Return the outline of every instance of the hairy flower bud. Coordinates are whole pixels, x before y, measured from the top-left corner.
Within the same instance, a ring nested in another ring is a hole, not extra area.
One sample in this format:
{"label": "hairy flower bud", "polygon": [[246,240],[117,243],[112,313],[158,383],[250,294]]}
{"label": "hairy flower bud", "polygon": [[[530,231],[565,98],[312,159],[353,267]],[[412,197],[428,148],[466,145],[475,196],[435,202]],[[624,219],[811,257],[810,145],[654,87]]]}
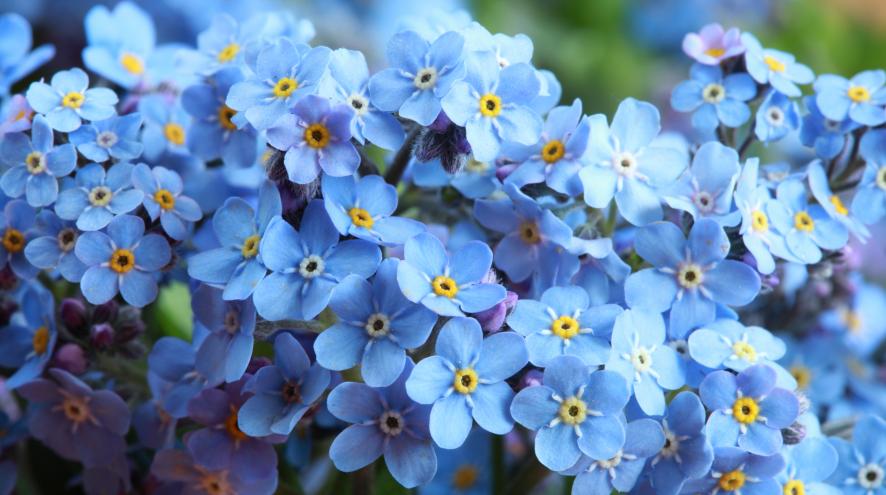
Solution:
{"label": "hairy flower bud", "polygon": [[58,348],[54,356],[53,366],[61,368],[75,375],[83,374],[86,371],[88,363],[83,349],[75,343],[67,343]]}
{"label": "hairy flower bud", "polygon": [[76,335],[81,335],[85,333],[88,322],[88,317],[86,305],[82,300],[75,298],[66,298],[61,301],[59,310],[62,323],[70,332]]}
{"label": "hairy flower bud", "polygon": [[433,123],[427,128],[423,130],[416,143],[414,152],[417,159],[423,162],[440,159],[442,166],[447,172],[454,173],[463,166],[471,148],[467,141],[464,128],[453,124],[445,112],[441,112]]}
{"label": "hairy flower bud", "polygon": [[518,298],[516,293],[508,291],[505,299],[491,308],[473,315],[478,321],[485,333],[494,333],[500,330],[508,314],[516,305]]}
{"label": "hairy flower bud", "polygon": [[113,299],[105,303],[96,306],[93,311],[92,318],[93,322],[113,322],[117,317],[119,306]]}
{"label": "hairy flower bud", "polygon": [[115,331],[111,324],[107,323],[99,323],[93,325],[90,329],[90,343],[95,347],[101,349],[107,349],[113,344]]}

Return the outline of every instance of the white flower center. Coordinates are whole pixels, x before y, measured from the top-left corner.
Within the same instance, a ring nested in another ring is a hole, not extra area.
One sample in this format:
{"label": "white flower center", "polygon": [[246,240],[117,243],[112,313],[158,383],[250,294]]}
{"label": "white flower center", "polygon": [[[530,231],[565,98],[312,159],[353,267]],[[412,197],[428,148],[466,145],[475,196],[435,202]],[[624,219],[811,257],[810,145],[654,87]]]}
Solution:
{"label": "white flower center", "polygon": [[64,228],[58,232],[57,237],[58,248],[64,252],[69,252],[74,249],[77,238],[77,231],[72,228]]}
{"label": "white flower center", "polygon": [[89,192],[88,197],[89,201],[93,206],[102,207],[108,205],[112,198],[113,194],[109,188],[105,186],[96,186]]}
{"label": "white flower center", "polygon": [[612,161],[612,166],[617,173],[623,176],[632,176],[636,173],[637,167],[637,161],[635,156],[629,152],[622,152],[622,153],[614,155]]}
{"label": "white flower center", "polygon": [[403,430],[404,425],[402,416],[397,411],[385,411],[379,418],[379,428],[384,434],[392,437],[400,434]]}
{"label": "white flower center", "polygon": [[433,67],[427,67],[418,71],[418,72],[414,78],[414,85],[421,90],[426,90],[435,86],[437,78],[437,70]]}
{"label": "white flower center", "polygon": [[299,274],[306,279],[314,278],[323,274],[325,267],[324,259],[316,255],[311,255],[304,258],[299,265]]}
{"label": "white flower center", "polygon": [[713,104],[716,104],[720,102],[725,98],[726,94],[725,88],[721,84],[715,83],[710,83],[704,88],[702,92],[702,96],[705,102]]}
{"label": "white flower center", "polygon": [[883,485],[884,473],[884,469],[877,464],[869,463],[858,470],[857,478],[859,485],[867,490],[874,490],[878,489]]}
{"label": "white flower center", "polygon": [[369,335],[374,338],[382,337],[386,335],[390,332],[390,321],[387,316],[381,313],[377,313],[370,315],[364,327],[368,334]]}
{"label": "white flower center", "polygon": [[112,147],[119,141],[118,137],[114,132],[110,131],[102,131],[96,138],[96,143],[101,147],[106,149]]}
{"label": "white flower center", "polygon": [[784,123],[784,113],[781,108],[776,107],[772,107],[767,110],[765,114],[767,122],[771,125],[775,127],[781,127]]}
{"label": "white flower center", "polygon": [[369,102],[367,98],[360,94],[354,93],[348,97],[348,102],[356,114],[356,115],[360,116],[364,115],[369,112]]}
{"label": "white flower center", "polygon": [[693,198],[693,202],[700,212],[706,213],[710,213],[714,209],[715,203],[713,196],[709,192],[705,191],[700,191],[695,194]]}

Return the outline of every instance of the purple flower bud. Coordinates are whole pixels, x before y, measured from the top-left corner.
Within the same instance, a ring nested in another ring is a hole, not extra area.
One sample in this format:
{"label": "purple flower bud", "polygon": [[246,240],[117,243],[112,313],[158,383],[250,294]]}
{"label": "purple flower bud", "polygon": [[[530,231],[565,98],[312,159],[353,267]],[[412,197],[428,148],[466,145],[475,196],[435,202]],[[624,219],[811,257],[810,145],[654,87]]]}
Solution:
{"label": "purple flower bud", "polygon": [[781,430],[784,444],[789,445],[795,445],[801,442],[805,437],[807,432],[805,426],[799,422],[795,422],[787,428]]}
{"label": "purple flower bud", "polygon": [[504,300],[491,308],[473,315],[478,321],[485,332],[490,333],[494,333],[500,330],[508,314],[516,305],[518,298],[516,293],[508,291]]}
{"label": "purple flower bud", "polygon": [[92,320],[94,322],[113,322],[117,317],[119,306],[113,299],[103,304],[96,306],[93,311]]}
{"label": "purple flower bud", "polygon": [[75,298],[64,298],[60,304],[60,317],[63,324],[71,333],[78,334],[84,334],[86,329],[88,316],[86,305],[82,300]]}
{"label": "purple flower bud", "polygon": [[422,131],[416,142],[414,153],[417,160],[424,162],[439,159],[444,169],[450,173],[456,172],[464,165],[467,156],[472,150],[466,138],[465,129],[452,123],[445,112],[441,112],[431,125]]}
{"label": "purple flower bud", "polygon": [[522,389],[543,384],[543,374],[541,370],[535,369],[530,369],[522,376],[518,384],[518,390],[522,390]]}
{"label": "purple flower bud", "polygon": [[118,314],[118,320],[115,325],[117,330],[115,338],[118,343],[125,343],[134,339],[145,332],[145,326],[141,318],[141,309],[128,305],[122,307]]}
{"label": "purple flower bud", "polygon": [[18,305],[13,299],[4,298],[0,300],[0,326],[4,326],[8,324],[10,319],[14,313],[18,310]]}
{"label": "purple flower bud", "polygon": [[76,344],[72,343],[68,343],[61,346],[56,352],[53,358],[53,367],[61,368],[75,375],[82,375],[86,370],[88,364],[84,350]]}
{"label": "purple flower bud", "polygon": [[113,344],[115,331],[113,327],[108,323],[99,323],[93,325],[90,329],[90,343],[95,347],[99,349],[107,349]]}

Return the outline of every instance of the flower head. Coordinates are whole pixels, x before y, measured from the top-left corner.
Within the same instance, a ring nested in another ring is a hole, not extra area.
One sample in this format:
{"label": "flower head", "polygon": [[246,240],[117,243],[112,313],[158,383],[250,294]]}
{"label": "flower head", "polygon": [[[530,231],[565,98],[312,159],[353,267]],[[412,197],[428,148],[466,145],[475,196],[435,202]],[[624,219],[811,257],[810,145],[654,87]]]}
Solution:
{"label": "flower head", "polygon": [[739,127],[750,118],[750,109],[746,103],[756,95],[756,85],[752,78],[744,73],[732,74],[724,77],[722,69],[718,66],[711,66],[698,63],[692,66],[690,73],[691,80],[682,82],[674,88],[671,98],[671,107],[682,112],[692,112],[692,126],[702,133],[711,134],[721,123],[727,127]]}
{"label": "flower head", "polygon": [[744,53],[745,47],[741,39],[741,34],[738,28],[732,28],[725,30],[719,23],[712,23],[704,26],[698,33],[687,33],[683,39],[682,46],[684,53],[702,64],[713,66],[719,65],[724,60]]}
{"label": "flower head", "polygon": [[188,223],[199,221],[202,217],[201,207],[191,198],[182,194],[183,186],[182,180],[178,173],[161,166],[152,168],[145,164],[137,164],[132,172],[132,182],[137,189],[143,192],[143,204],[152,220],[159,219],[164,231],[172,238],[178,240],[184,240],[188,232]]}
{"label": "flower head", "polygon": [[70,174],[76,166],[76,153],[72,144],[54,146],[53,133],[46,119],[38,115],[33,122],[30,140],[22,133],[16,133],[5,136],[0,147],[4,162],[11,167],[0,177],[0,186],[5,194],[12,199],[24,195],[31,206],[38,207],[49,206],[57,200],[59,187],[58,180]]}
{"label": "flower head", "polygon": [[61,192],[55,206],[55,210],[59,217],[66,220],[76,220],[77,228],[84,231],[93,231],[102,229],[116,216],[128,213],[138,207],[143,201],[144,193],[140,190],[133,188],[131,179],[134,166],[126,162],[120,162],[106,170],[99,164],[88,164],[77,171],[74,184]]}
{"label": "flower head", "polygon": [[142,124],[142,118],[137,112],[121,116],[117,116],[83,125],[69,136],[71,143],[76,146],[81,155],[96,162],[105,162],[112,158],[123,161],[137,159],[143,151],[143,146],[138,137]]}
{"label": "flower head", "polygon": [[838,122],[848,118],[859,124],[873,127],[886,122],[886,106],[886,71],[880,70],[867,70],[857,74],[850,79],[831,74],[823,74],[815,81],[814,88],[816,92],[815,101],[822,114],[828,118]]}
{"label": "flower head", "polygon": [[814,73],[806,66],[795,61],[795,57],[788,53],[773,49],[764,49],[758,40],[751,33],[743,33],[740,38],[746,49],[745,57],[748,73],[760,84],[769,84],[780,93],[788,97],[797,97],[802,94],[797,84],[808,84],[814,81]]}
{"label": "flower head", "polygon": [[89,88],[89,79],[85,72],[78,68],[57,72],[51,79],[51,85],[41,82],[33,82],[26,93],[29,105],[37,112],[45,116],[47,122],[52,129],[62,132],[73,132],[81,126],[83,120],[91,121],[102,120],[112,117],[116,112],[114,106],[118,101],[116,93],[107,88]]}

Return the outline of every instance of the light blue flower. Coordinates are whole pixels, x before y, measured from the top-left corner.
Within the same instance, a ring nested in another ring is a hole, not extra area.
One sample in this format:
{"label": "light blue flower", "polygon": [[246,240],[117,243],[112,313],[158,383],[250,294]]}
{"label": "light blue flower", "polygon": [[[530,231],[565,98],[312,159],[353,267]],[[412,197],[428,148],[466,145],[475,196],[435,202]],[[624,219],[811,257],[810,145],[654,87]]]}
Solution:
{"label": "light blue flower", "polygon": [[866,133],[861,139],[860,149],[862,157],[866,160],[865,168],[851,205],[851,210],[864,224],[873,224],[880,220],[886,213],[886,130],[874,130]]}
{"label": "light blue flower", "polygon": [[359,153],[350,141],[351,135],[350,126],[355,114],[345,105],[331,106],[328,99],[314,95],[308,95],[297,102],[292,113],[286,113],[267,130],[268,143],[275,148],[285,152],[284,163],[289,179],[298,184],[307,184],[313,182],[321,172],[336,177],[348,176],[355,172],[361,161]]}
{"label": "light blue flower", "polygon": [[531,386],[520,391],[511,405],[511,414],[516,421],[528,429],[537,432],[535,439],[535,453],[540,462],[552,471],[561,471],[574,466],[583,454],[594,460],[607,460],[613,457],[625,443],[625,428],[622,423],[621,414],[630,397],[630,390],[623,377],[617,373],[603,370],[593,371],[579,358],[574,356],[561,356],[554,359],[545,370],[542,385]]}
{"label": "light blue flower", "polygon": [[328,66],[331,52],[327,47],[316,47],[312,48],[305,44],[296,44],[286,38],[280,38],[260,51],[250,66],[255,75],[244,81],[234,84],[227,95],[226,104],[237,112],[243,112],[247,121],[259,130],[264,130],[273,125],[281,117],[287,114],[291,107],[305,96],[316,92],[319,83]]}
{"label": "light blue flower", "polygon": [[154,234],[144,235],[144,223],[141,218],[130,215],[122,215],[112,219],[107,228],[107,234],[102,232],[87,232],[79,236],[75,248],[76,256],[88,267],[80,282],[80,289],[85,298],[92,304],[102,304],[112,299],[119,291],[128,304],[138,307],[142,307],[153,301],[159,293],[155,273],[169,263],[171,256],[171,251],[168,243],[162,236]]}
{"label": "light blue flower", "polygon": [[159,219],[164,231],[172,238],[178,240],[184,240],[188,233],[188,223],[195,222],[202,218],[202,212],[199,205],[189,197],[182,195],[183,185],[181,177],[175,172],[164,167],[159,166],[152,168],[143,163],[135,166],[132,172],[132,179],[133,185],[144,193],[143,204],[152,220]]}
{"label": "light blue flower", "polygon": [[671,96],[671,106],[676,110],[682,112],[692,112],[692,126],[704,134],[712,134],[721,123],[727,127],[738,127],[747,122],[751,114],[747,102],[756,96],[756,85],[752,78],[744,73],[731,74],[724,77],[721,67],[694,63],[690,70],[690,79],[682,82],[675,87]]}
{"label": "light blue flower", "polygon": [[443,109],[452,122],[466,128],[466,137],[475,158],[480,161],[493,161],[498,154],[503,143],[510,141],[529,146],[537,142],[542,130],[542,120],[536,112],[527,106],[539,93],[540,82],[533,68],[525,63],[514,64],[501,69],[491,51],[473,52],[466,60],[467,72],[465,79],[454,84],[442,102]]}
{"label": "light blue flower", "polygon": [[710,218],[725,226],[735,226],[740,220],[740,214],[733,209],[733,193],[739,173],[739,157],[736,151],[715,141],[711,141],[703,144],[695,153],[689,170],[680,177],[675,184],[669,187],[664,198],[670,207],[690,213],[693,219]]}
{"label": "light blue flower", "polygon": [[781,486],[783,493],[800,493],[812,495],[835,495],[841,492],[831,485],[824,483],[836,468],[839,460],[836,449],[824,437],[808,437],[791,449],[785,449],[783,453],[786,461],[786,468],[776,479]]}
{"label": "light blue flower", "polygon": [[657,145],[653,141],[660,132],[660,114],[652,104],[629,98],[621,102],[613,118],[611,126],[606,125],[605,119],[591,117],[591,140],[585,157],[590,164],[578,173],[584,187],[584,199],[587,204],[596,208],[606,208],[614,197],[620,213],[626,220],[635,225],[644,225],[662,218],[662,210],[657,189],[672,184],[687,167],[687,158],[676,149]]}
{"label": "light blue flower", "polygon": [[132,188],[132,172],[135,166],[126,162],[120,162],[106,170],[99,164],[88,164],[77,171],[75,183],[61,192],[55,206],[55,210],[59,217],[66,220],[76,220],[77,228],[84,231],[91,231],[103,229],[115,216],[128,213],[138,207],[142,202],[144,195],[142,191]]}
{"label": "light blue flower", "polygon": [[441,241],[430,233],[421,233],[408,240],[405,245],[405,259],[398,267],[397,281],[405,297],[411,301],[422,304],[441,316],[464,316],[463,312],[475,313],[488,309],[505,299],[506,291],[501,285],[485,282],[492,263],[492,252],[486,244],[478,241],[469,241],[449,257]]}
{"label": "light blue flower", "polygon": [[527,365],[528,355],[523,338],[512,332],[501,332],[485,338],[479,324],[475,319],[458,317],[448,321],[437,336],[434,355],[419,362],[406,382],[406,391],[412,399],[421,404],[432,404],[429,427],[432,438],[437,445],[445,449],[459,448],[467,438],[474,421],[485,430],[498,435],[504,435],[512,430],[513,422],[508,408],[514,396],[513,390],[505,381]]}
{"label": "light blue flower", "polygon": [[270,221],[282,213],[281,200],[275,184],[265,181],[260,188],[257,211],[244,200],[236,197],[230,198],[214,214],[212,222],[213,231],[221,247],[198,253],[188,259],[188,273],[192,278],[223,289],[223,300],[242,300],[249,297],[257,285],[267,273],[259,247]]}
{"label": "light blue flower", "polygon": [[676,495],[687,480],[701,477],[710,470],[714,457],[714,452],[709,440],[705,434],[705,410],[698,396],[691,392],[681,392],[671,400],[662,419],[662,427],[665,439],[664,444],[652,460],[650,464],[649,474],[657,494]]}
{"label": "light blue flower", "polygon": [[867,70],[859,73],[849,79],[833,74],[824,74],[819,76],[815,82],[814,87],[816,94],[815,101],[822,114],[833,121],[842,121],[848,117],[853,121],[859,124],[873,127],[886,122],[886,87],[886,73],[882,70]]}
{"label": "light blue flower", "polygon": [[428,162],[421,162],[413,159],[409,169],[412,180],[417,186],[425,188],[439,188],[450,185],[467,198],[473,199],[486,198],[503,186],[497,176],[497,168],[495,163],[478,161],[471,155],[467,159],[462,167],[451,174],[445,169],[440,159],[435,159]]}
{"label": "light blue flower", "polygon": [[255,309],[251,301],[225,301],[222,297],[222,291],[206,285],[200,285],[192,294],[192,309],[196,323],[203,326],[208,332],[199,347],[196,355],[195,366],[206,374],[206,378],[211,382],[234,382],[242,378],[252,357],[256,319]]}
{"label": "light blue flower", "polygon": [[173,418],[179,419],[188,416],[188,405],[191,399],[203,390],[207,385],[212,386],[219,384],[208,384],[206,380],[195,367],[195,346],[179,338],[171,337],[164,337],[155,342],[148,355],[148,378],[150,382],[157,381],[163,383],[163,391],[156,398],[163,411],[167,413]]}
{"label": "light blue flower", "polygon": [[386,183],[382,177],[377,175],[370,175],[357,180],[352,176],[334,177],[325,174],[322,178],[322,191],[326,211],[341,235],[350,235],[382,245],[393,246],[401,245],[415,235],[425,231],[425,227],[420,221],[392,215],[397,206],[397,192],[395,187]]}
{"label": "light blue flower", "polygon": [[851,442],[840,438],[834,437],[829,438],[830,443],[836,449],[839,456],[839,461],[836,469],[828,480],[832,485],[838,487],[845,495],[882,495],[886,486],[883,479],[886,474],[886,445],[882,440],[886,435],[886,422],[881,417],[870,415],[864,415],[857,421],[853,430]]}
{"label": "light blue flower", "polygon": [[64,144],[54,147],[54,138],[52,130],[45,119],[38,115],[33,122],[30,139],[23,133],[15,133],[5,136],[0,147],[3,162],[10,166],[0,178],[0,184],[5,194],[11,198],[17,198],[24,195],[31,206],[36,207],[49,206],[57,200],[59,187],[58,180],[70,174],[76,166],[77,157],[72,144]]}
{"label": "light blue flower", "polygon": [[96,5],[87,12],[84,21],[88,44],[83,50],[82,54],[85,66],[94,72],[127,89],[132,89],[144,80],[146,73],[146,66],[151,63],[150,59],[155,47],[155,29],[151,17],[143,10],[131,2],[123,1],[110,10],[105,5]]}
{"label": "light blue flower", "polygon": [[238,68],[244,66],[248,51],[255,49],[253,43],[261,33],[256,27],[254,21],[257,16],[250,18],[246,23],[241,24],[233,17],[227,13],[218,13],[212,17],[207,28],[197,35],[197,49],[185,51],[182,55],[182,61],[195,73],[205,76],[211,76],[222,70],[226,70],[233,67]]}
{"label": "light blue flower", "polygon": [[40,376],[53,354],[57,338],[57,333],[54,315],[54,303],[52,294],[41,286],[31,286],[23,291],[20,304],[20,311],[12,317],[8,326],[0,329],[0,366],[16,369],[14,373],[5,380],[5,386],[11,390],[30,382]]}
{"label": "light blue flower", "polygon": [[846,208],[840,196],[836,194],[831,190],[826,172],[820,160],[815,160],[808,165],[807,173],[809,188],[814,198],[830,217],[843,225],[860,240],[864,242],[870,237],[870,231]]}
{"label": "light blue flower", "polygon": [[26,279],[32,278],[39,270],[28,261],[24,252],[26,245],[37,233],[34,227],[36,216],[34,209],[23,200],[13,200],[6,203],[3,210],[3,214],[0,218],[0,229],[3,233],[0,245],[0,265],[8,265],[17,276]]}
{"label": "light blue flower", "polygon": [[844,246],[848,240],[848,229],[838,221],[829,217],[822,205],[810,205],[807,201],[807,192],[803,183],[798,180],[790,179],[779,184],[776,191],[777,203],[773,204],[769,212],[773,226],[785,237],[789,251],[801,261],[808,264],[817,263],[822,257],[822,249],[835,250]]}
{"label": "light blue flower", "polygon": [[[786,352],[781,361],[797,383],[797,391],[803,393],[811,402],[813,411],[820,407],[830,405],[837,401],[843,395],[847,382],[847,370],[845,361],[843,357],[844,347],[837,336],[806,336],[803,340],[796,340],[786,339]],[[831,316],[826,312],[820,320],[826,320]],[[827,321],[822,321],[822,325],[829,331]]]}
{"label": "light blue flower", "polygon": [[480,428],[473,430],[464,444],[456,450],[438,449],[436,453],[438,460],[438,470],[433,480],[419,488],[419,495],[486,495],[492,491],[492,475],[490,471],[492,436]]}
{"label": "light blue flower", "polygon": [[752,34],[746,32],[740,37],[745,47],[745,62],[749,74],[760,84],[769,84],[777,91],[788,97],[801,97],[801,91],[797,85],[803,85],[812,83],[815,77],[813,72],[806,66],[795,61],[795,57],[788,53],[773,49],[764,49],[759,42]]}
{"label": "light blue flower", "polygon": [[732,306],[742,306],[752,301],[760,290],[761,283],[758,274],[748,265],[739,261],[725,259],[730,249],[730,242],[722,227],[711,219],[701,219],[694,224],[687,240],[676,225],[668,222],[655,223],[640,230],[635,238],[635,249],[642,258],[654,266],[632,274],[625,282],[625,299],[629,306],[663,312],[670,309],[669,322],[670,334],[675,337],[684,337],[689,330],[713,321],[715,317],[717,303]]}
{"label": "light blue flower", "polygon": [[[329,69],[334,85],[329,94],[333,99],[350,107],[354,114],[351,124],[351,133],[356,140],[362,144],[367,140],[382,148],[390,150],[398,149],[405,139],[405,133],[402,126],[392,114],[379,110],[370,98],[370,77],[367,63],[362,53],[354,50],[338,49],[332,53]],[[384,91],[391,91],[391,88],[383,88]]]}
{"label": "light blue flower", "polygon": [[186,154],[187,131],[192,119],[181,106],[178,100],[162,94],[150,94],[139,99],[138,110],[144,119],[142,138],[144,146],[144,155],[147,160],[158,160],[167,152],[178,154]]}
{"label": "light blue flower", "polygon": [[280,216],[272,218],[261,238],[259,253],[265,266],[272,271],[256,285],[253,298],[259,314],[267,320],[281,320],[286,319],[309,320],[318,315],[328,304],[332,291],[347,275],[354,274],[365,279],[374,274],[381,260],[380,249],[372,243],[359,239],[339,242],[339,234],[325,212],[322,201],[316,200],[309,203],[305,211],[298,232]]}
{"label": "light blue flower", "polygon": [[51,85],[41,82],[34,82],[29,86],[26,95],[29,104],[36,112],[44,115],[50,127],[61,132],[71,132],[76,130],[82,125],[82,120],[93,121],[108,119],[116,114],[114,106],[118,101],[117,95],[109,88],[89,88],[89,79],[85,72],[78,68],[58,72],[51,78]]}
{"label": "light blue flower", "polygon": [[427,308],[409,301],[402,295],[396,281],[398,260],[392,257],[382,261],[371,284],[357,275],[348,275],[333,292],[329,305],[340,320],[322,332],[315,341],[314,348],[318,363],[329,370],[344,371],[361,363],[361,375],[365,383],[373,387],[388,386],[401,374],[406,359],[406,350],[416,348],[424,344],[437,321],[437,316]]}
{"label": "light blue flower", "polygon": [[727,371],[714,371],[702,381],[698,392],[706,407],[712,412],[707,421],[707,435],[715,447],[730,447],[736,445],[752,454],[763,455],[777,454],[783,444],[781,429],[789,427],[796,419],[799,411],[799,401],[791,391],[776,387],[776,372],[767,365],[754,365],[735,375]]}
{"label": "light blue flower", "polygon": [[773,478],[785,468],[785,462],[781,454],[762,456],[747,452],[743,449],[730,447],[717,447],[714,452],[715,456],[713,464],[709,472],[701,477],[687,482],[683,491],[687,493],[711,493],[720,492],[723,485],[728,487],[737,485],[739,480],[743,481],[741,492],[751,494],[771,494],[775,495],[781,493],[780,486]]}
{"label": "light blue flower", "polygon": [[780,140],[799,127],[800,123],[799,111],[796,103],[788,97],[781,93],[773,90],[769,92],[757,110],[754,132],[757,138],[764,143],[774,142]]}
{"label": "light blue flower", "polygon": [[27,20],[19,14],[10,12],[0,15],[0,44],[3,48],[0,52],[0,97],[7,97],[11,86],[51,59],[55,54],[54,46],[49,44],[38,47],[32,51],[32,36],[31,27]]}
{"label": "light blue flower", "polygon": [[852,277],[853,293],[846,301],[839,303],[834,308],[821,313],[820,321],[825,330],[840,336],[851,353],[857,356],[868,356],[875,351],[886,336],[886,291],[880,285],[868,282],[859,277]]}
{"label": "light blue flower", "polygon": [[69,135],[70,140],[77,148],[81,155],[96,162],[104,162],[112,158],[124,161],[137,159],[142,153],[143,147],[138,135],[143,122],[138,112],[99,121],[84,125]]}
{"label": "light blue flower", "polygon": [[860,126],[848,118],[838,121],[829,119],[823,115],[816,104],[814,95],[805,96],[803,100],[808,113],[802,118],[799,137],[803,145],[814,148],[817,156],[822,159],[829,160],[836,157],[844,148],[849,133]]}
{"label": "light blue flower", "polygon": [[37,221],[38,232],[25,248],[25,256],[32,265],[43,270],[50,270],[57,269],[65,280],[76,283],[80,280],[86,268],[73,252],[79,233],[72,222],[65,222],[61,220],[50,210],[43,210],[38,214]]}
{"label": "light blue flower", "polygon": [[446,32],[430,43],[415,32],[406,30],[394,35],[388,43],[386,53],[390,67],[375,74],[369,81],[369,90],[373,103],[381,110],[389,112],[397,112],[403,117],[414,121],[423,126],[427,126],[434,122],[441,110],[441,101],[450,91],[454,83],[465,76],[465,64],[463,58],[464,38],[455,31]]}
{"label": "light blue flower", "polygon": [[648,415],[662,415],[665,411],[665,403],[664,390],[675,390],[685,384],[684,368],[680,365],[679,356],[674,349],[665,344],[666,332],[664,321],[660,314],[631,308],[616,317],[611,338],[612,348],[605,368],[620,374],[624,377],[641,409]]}
{"label": "light blue flower", "polygon": [[515,308],[507,318],[508,325],[517,332],[525,337],[530,361],[535,366],[544,367],[553,359],[561,355],[575,355],[590,365],[602,365],[609,359],[610,346],[607,340],[617,316],[623,311],[621,307],[613,304],[608,304],[592,307],[586,291],[578,286],[569,287],[552,287],[544,291],[539,301],[524,298],[518,301]]}

